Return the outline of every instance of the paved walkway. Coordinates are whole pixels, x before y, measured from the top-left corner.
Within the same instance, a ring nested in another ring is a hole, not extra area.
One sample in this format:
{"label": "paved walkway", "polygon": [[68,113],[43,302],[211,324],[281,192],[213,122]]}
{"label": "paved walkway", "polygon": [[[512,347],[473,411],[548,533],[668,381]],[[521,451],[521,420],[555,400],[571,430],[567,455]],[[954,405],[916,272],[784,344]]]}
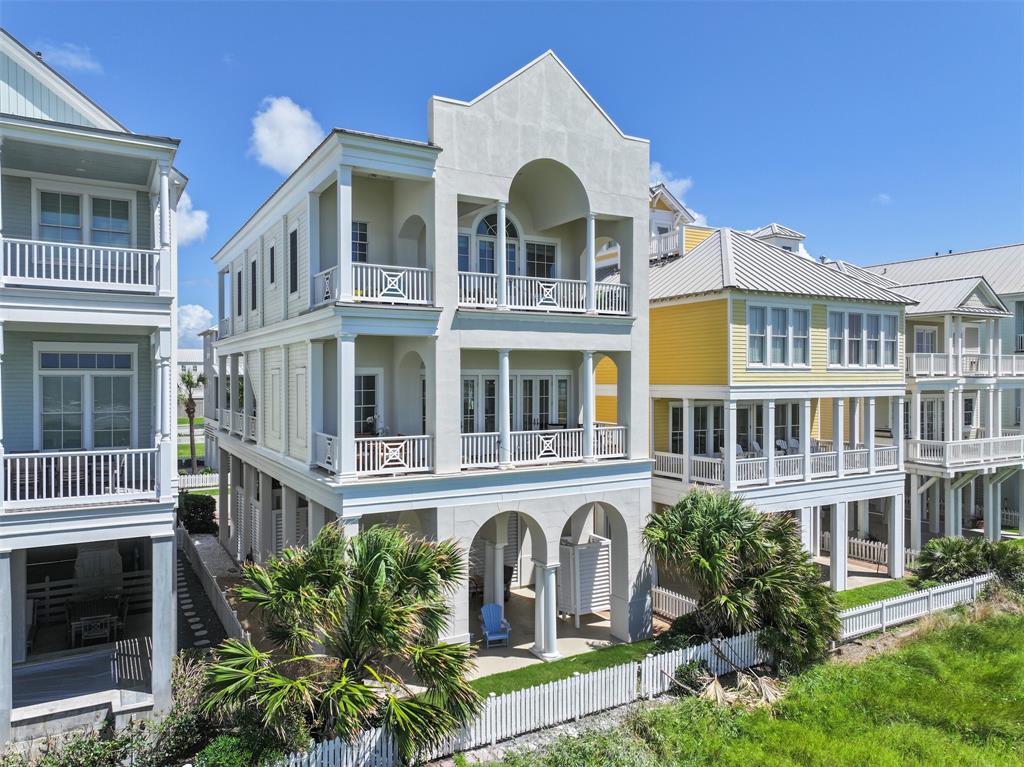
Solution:
{"label": "paved walkway", "polygon": [[179,649],[208,649],[218,644],[225,638],[226,634],[198,578],[184,554],[180,552],[177,558],[177,580],[178,602],[177,636]]}

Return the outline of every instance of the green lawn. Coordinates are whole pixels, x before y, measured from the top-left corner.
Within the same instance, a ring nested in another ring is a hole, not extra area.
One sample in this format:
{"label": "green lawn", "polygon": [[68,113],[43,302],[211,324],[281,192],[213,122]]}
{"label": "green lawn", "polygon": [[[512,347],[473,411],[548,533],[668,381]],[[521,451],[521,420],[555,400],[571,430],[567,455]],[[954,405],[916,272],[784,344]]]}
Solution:
{"label": "green lawn", "polygon": [[[197,430],[204,426],[204,417],[200,416],[197,416],[194,421]],[[188,426],[188,419],[185,417],[181,417],[177,419],[178,425]]]}
{"label": "green lawn", "polygon": [[837,593],[837,597],[841,610],[845,610],[888,598],[902,595],[915,590],[910,584],[909,580],[905,578],[898,580],[887,580],[871,585],[856,588]]}
{"label": "green lawn", "polygon": [[[191,458],[190,445],[187,441],[178,443],[178,458]],[[196,455],[197,459],[201,459],[204,457],[205,445],[205,441],[197,438],[196,443]]]}
{"label": "green lawn", "polygon": [[206,489],[195,489],[186,491],[190,494],[197,494],[213,496],[219,496],[219,488],[210,488]]}
{"label": "green lawn", "polygon": [[544,754],[516,754],[503,763],[507,767],[712,767],[930,767],[1024,765],[1024,682],[1024,616],[1002,614],[980,623],[960,622],[946,630],[934,631],[894,652],[854,665],[830,663],[815,667],[792,681],[784,698],[768,710],[717,709],[702,699],[690,698],[637,714],[616,731],[561,739]]}
{"label": "green lawn", "polygon": [[546,663],[540,663],[514,670],[480,678],[472,682],[472,686],[483,696],[493,692],[503,694],[528,687],[569,677],[576,672],[583,673],[640,659],[652,651],[653,641],[645,640],[630,644],[619,644]]}

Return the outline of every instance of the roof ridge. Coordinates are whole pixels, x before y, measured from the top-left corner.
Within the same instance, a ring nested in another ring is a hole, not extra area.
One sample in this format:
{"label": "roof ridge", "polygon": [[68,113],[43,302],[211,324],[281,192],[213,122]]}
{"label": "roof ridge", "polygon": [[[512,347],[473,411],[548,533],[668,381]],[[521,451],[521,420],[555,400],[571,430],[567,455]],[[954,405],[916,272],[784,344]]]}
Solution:
{"label": "roof ridge", "polygon": [[991,250],[998,250],[1008,248],[1024,246],[1024,241],[1005,244],[943,254],[936,254],[928,256],[921,256],[913,258],[902,259],[865,266],[862,268],[870,269],[907,263],[965,255]]}
{"label": "roof ridge", "polygon": [[732,236],[733,231],[727,227],[721,229],[721,260],[723,287],[734,287],[732,253]]}

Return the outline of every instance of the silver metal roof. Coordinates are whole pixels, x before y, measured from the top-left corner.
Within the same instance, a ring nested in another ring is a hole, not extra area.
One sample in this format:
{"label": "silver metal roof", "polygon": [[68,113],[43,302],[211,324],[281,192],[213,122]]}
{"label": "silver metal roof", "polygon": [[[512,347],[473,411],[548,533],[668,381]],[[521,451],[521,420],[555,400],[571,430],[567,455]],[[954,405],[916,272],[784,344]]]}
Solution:
{"label": "silver metal roof", "polygon": [[773,222],[752,232],[752,236],[756,238],[777,237],[798,240],[805,240],[805,235],[795,230]]}
{"label": "silver metal roof", "polygon": [[797,254],[774,247],[747,234],[726,228],[718,230],[684,256],[650,262],[650,299],[654,301],[721,291],[728,288],[756,292],[904,304],[913,302],[894,291],[877,286]]}
{"label": "silver metal roof", "polygon": [[900,283],[848,262],[839,260],[831,260],[823,259],[822,263],[838,270],[851,276],[868,282],[879,287],[886,288],[898,288]]}
{"label": "silver metal roof", "polygon": [[942,280],[899,286],[900,293],[916,300],[918,304],[907,309],[907,315],[950,314],[962,314],[986,316],[1010,316],[1010,312],[988,284],[984,277],[975,276],[949,280]]}
{"label": "silver metal roof", "polygon": [[1024,293],[1024,243],[1010,245],[870,266],[865,268],[902,284],[921,283],[930,280],[943,280],[978,275],[984,276],[995,292],[1000,295]]}

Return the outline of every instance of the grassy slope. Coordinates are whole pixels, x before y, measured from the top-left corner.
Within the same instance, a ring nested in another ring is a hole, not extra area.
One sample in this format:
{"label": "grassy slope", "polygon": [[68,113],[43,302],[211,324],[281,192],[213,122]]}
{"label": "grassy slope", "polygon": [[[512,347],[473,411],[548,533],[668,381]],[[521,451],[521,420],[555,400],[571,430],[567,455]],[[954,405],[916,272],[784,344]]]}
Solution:
{"label": "grassy slope", "polygon": [[504,763],[510,767],[642,767],[650,765],[801,767],[936,767],[959,765],[1024,765],[1024,617],[1003,615],[975,624],[962,623],[927,635],[900,650],[854,666],[831,663],[814,668],[793,681],[784,699],[772,709],[743,712],[716,709],[695,698],[640,714],[630,727],[608,734],[561,740],[545,755],[519,755]]}
{"label": "grassy slope", "polygon": [[888,598],[909,593],[914,590],[907,578],[899,580],[887,580],[879,583],[839,592],[836,596],[841,610],[852,608]]}

